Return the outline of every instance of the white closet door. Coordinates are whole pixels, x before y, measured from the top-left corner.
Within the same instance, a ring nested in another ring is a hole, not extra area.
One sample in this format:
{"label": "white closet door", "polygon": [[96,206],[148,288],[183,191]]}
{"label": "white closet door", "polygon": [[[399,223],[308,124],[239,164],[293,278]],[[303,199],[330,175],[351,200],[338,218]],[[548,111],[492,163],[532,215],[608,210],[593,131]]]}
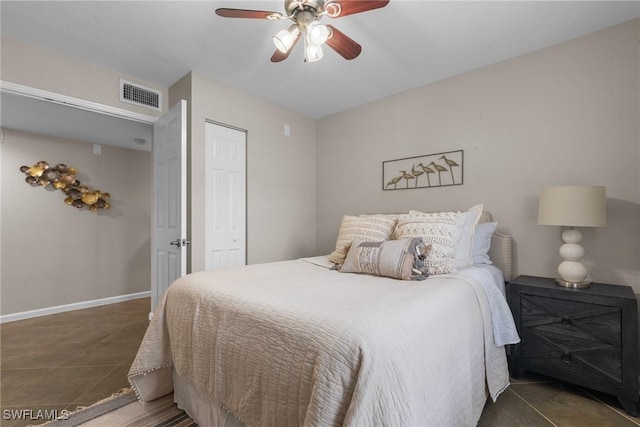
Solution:
{"label": "white closet door", "polygon": [[205,123],[206,153],[205,162],[206,166],[205,183],[206,204],[205,266],[207,270],[245,265],[246,261],[246,131],[208,122]]}

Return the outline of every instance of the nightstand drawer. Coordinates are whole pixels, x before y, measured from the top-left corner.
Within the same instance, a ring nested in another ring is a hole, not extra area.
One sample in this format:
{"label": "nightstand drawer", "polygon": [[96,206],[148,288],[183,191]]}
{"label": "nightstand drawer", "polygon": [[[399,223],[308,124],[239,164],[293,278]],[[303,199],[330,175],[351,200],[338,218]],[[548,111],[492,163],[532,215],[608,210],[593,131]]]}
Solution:
{"label": "nightstand drawer", "polygon": [[525,337],[523,341],[521,357],[527,363],[580,376],[622,385],[621,338],[621,311],[619,307],[614,307],[522,293],[520,297],[521,317],[521,330]]}
{"label": "nightstand drawer", "polygon": [[623,386],[621,349],[609,345],[591,341],[572,340],[566,341],[567,335],[540,334],[533,329],[524,331],[521,352],[522,363],[525,363],[531,367],[536,366],[546,371],[553,371],[556,375],[560,373],[565,374],[569,373],[573,375],[582,377],[586,380],[596,380]]}
{"label": "nightstand drawer", "polygon": [[547,332],[551,334],[564,335],[589,340],[602,341],[614,346],[621,347],[621,307],[602,305],[534,295],[524,293],[520,295],[522,329],[535,328],[538,332],[543,334]]}

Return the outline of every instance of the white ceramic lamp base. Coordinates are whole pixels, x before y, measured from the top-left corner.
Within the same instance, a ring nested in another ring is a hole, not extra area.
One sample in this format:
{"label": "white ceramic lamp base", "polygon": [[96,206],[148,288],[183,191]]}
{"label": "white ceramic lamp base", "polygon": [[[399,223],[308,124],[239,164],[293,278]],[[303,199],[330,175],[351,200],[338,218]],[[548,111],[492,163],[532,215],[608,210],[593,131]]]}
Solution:
{"label": "white ceramic lamp base", "polygon": [[557,284],[565,287],[582,288],[590,287],[590,283],[585,281],[588,273],[586,268],[580,261],[584,255],[584,249],[579,243],[582,238],[581,232],[574,228],[563,231],[562,238],[565,243],[561,246],[559,252],[564,260],[558,266],[558,273],[561,279],[556,279]]}

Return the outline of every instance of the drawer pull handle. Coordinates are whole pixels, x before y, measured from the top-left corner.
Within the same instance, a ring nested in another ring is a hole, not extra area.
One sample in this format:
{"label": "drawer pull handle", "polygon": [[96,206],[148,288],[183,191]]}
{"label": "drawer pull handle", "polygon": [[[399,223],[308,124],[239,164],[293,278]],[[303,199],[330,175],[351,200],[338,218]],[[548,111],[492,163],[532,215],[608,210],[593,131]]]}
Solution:
{"label": "drawer pull handle", "polygon": [[564,353],[562,356],[562,360],[566,363],[571,363],[572,361],[572,359],[571,354],[567,353]]}
{"label": "drawer pull handle", "polygon": [[571,326],[572,324],[572,319],[568,316],[563,316],[561,321],[564,326],[567,327]]}

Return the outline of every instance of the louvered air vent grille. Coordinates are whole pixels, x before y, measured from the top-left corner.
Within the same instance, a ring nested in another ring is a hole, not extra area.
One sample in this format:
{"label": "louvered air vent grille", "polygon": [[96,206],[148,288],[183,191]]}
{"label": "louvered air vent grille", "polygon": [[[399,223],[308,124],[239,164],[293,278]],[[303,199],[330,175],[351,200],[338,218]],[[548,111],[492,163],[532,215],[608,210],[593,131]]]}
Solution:
{"label": "louvered air vent grille", "polygon": [[120,99],[121,101],[146,107],[161,111],[162,107],[162,95],[160,91],[144,87],[124,80],[120,80]]}

